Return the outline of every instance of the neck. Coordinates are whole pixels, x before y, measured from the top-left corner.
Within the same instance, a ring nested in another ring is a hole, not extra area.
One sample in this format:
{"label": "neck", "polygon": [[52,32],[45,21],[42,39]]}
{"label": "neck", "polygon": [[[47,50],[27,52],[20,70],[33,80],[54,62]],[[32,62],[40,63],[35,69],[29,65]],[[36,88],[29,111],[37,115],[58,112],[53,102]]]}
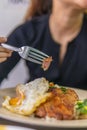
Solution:
{"label": "neck", "polygon": [[[56,8],[53,8],[52,13],[50,19],[51,22],[49,23],[52,23],[55,30],[55,33],[58,34],[59,37],[63,36],[63,37],[67,35],[73,37],[71,38],[76,37],[73,35],[77,35],[79,32],[81,28],[83,19],[83,14],[82,12],[77,10],[71,6],[68,7],[68,5],[64,5],[60,3],[62,2],[58,3],[55,2],[54,4],[56,5],[52,6]],[[58,29],[57,27],[58,25]]]}

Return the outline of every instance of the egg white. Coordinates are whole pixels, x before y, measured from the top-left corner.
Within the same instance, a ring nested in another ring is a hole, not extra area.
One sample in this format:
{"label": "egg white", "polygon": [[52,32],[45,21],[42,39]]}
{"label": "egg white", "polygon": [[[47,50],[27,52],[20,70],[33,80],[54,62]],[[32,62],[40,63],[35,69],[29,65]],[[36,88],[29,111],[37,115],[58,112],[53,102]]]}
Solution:
{"label": "egg white", "polygon": [[[20,99],[19,103],[20,101],[22,102],[15,105],[14,104],[10,104],[10,102],[12,98],[10,96],[6,96],[6,97],[3,103],[2,102],[2,106],[11,111],[19,114],[26,115],[31,115],[41,103],[44,103],[51,95],[52,94],[47,92],[49,88],[49,82],[44,78],[37,78],[39,79],[35,79],[35,80],[28,83],[24,85],[23,84],[17,85],[16,90],[18,96],[19,96],[19,101]],[[22,96],[19,95],[22,95],[25,97],[23,99]]]}

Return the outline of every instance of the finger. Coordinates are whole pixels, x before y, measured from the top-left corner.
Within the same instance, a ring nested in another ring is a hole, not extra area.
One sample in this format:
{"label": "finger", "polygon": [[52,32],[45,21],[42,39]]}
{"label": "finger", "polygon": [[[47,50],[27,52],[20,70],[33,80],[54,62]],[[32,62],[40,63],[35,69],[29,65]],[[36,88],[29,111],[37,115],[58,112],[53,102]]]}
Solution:
{"label": "finger", "polygon": [[9,53],[10,52],[14,52],[10,50],[2,47],[0,45],[0,52],[5,52]]}
{"label": "finger", "polygon": [[0,43],[8,41],[7,40],[7,38],[5,37],[0,37]]}
{"label": "finger", "polygon": [[13,54],[11,53],[0,52],[0,58],[1,58],[9,57]]}
{"label": "finger", "polygon": [[1,63],[7,60],[7,58],[0,58],[0,63]]}

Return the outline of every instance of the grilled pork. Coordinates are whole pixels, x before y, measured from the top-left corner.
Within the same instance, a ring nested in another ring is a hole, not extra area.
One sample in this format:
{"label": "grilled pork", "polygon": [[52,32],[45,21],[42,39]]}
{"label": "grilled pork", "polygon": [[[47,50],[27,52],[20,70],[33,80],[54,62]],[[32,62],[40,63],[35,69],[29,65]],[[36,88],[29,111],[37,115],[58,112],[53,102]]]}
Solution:
{"label": "grilled pork", "polygon": [[58,120],[65,120],[65,119],[67,120],[74,119],[74,109],[75,103],[78,99],[79,100],[78,96],[75,91],[71,89],[58,88],[54,88],[49,90],[52,94],[51,98],[50,98],[44,103],[40,105],[37,109],[35,113],[35,116],[42,118],[48,117],[55,118]]}

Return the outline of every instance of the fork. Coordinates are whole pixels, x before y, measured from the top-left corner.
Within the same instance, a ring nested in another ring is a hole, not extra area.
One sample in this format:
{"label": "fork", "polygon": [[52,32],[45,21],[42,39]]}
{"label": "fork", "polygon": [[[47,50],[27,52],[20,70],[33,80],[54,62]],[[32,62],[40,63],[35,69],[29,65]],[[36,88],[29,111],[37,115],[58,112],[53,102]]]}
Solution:
{"label": "fork", "polygon": [[19,48],[6,44],[2,43],[1,44],[2,47],[13,51],[18,52],[18,53],[22,58],[27,60],[33,62],[33,63],[42,64],[44,59],[50,57],[48,55],[32,47],[28,46],[23,46]]}

